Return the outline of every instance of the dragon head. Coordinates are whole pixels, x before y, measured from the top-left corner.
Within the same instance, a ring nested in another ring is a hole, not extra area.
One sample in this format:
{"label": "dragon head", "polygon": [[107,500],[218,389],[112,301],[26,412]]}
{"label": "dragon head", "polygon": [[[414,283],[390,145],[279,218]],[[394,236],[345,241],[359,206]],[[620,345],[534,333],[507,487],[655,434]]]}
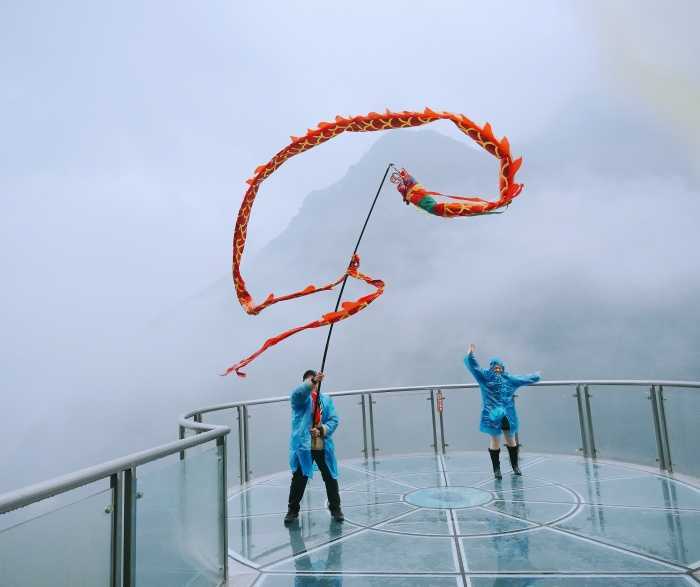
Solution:
{"label": "dragon head", "polygon": [[403,168],[392,173],[390,177],[390,181],[397,186],[397,190],[401,193],[405,203],[408,204],[407,195],[410,189],[417,184],[416,180]]}

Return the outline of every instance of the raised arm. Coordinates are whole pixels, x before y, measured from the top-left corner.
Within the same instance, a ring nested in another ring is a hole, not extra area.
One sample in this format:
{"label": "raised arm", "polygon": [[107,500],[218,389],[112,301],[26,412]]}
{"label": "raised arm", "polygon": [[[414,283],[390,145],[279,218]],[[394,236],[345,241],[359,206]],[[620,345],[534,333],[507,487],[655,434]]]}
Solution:
{"label": "raised arm", "polygon": [[310,399],[310,397],[312,386],[310,382],[306,381],[291,392],[290,401],[292,408],[296,410],[306,408]]}
{"label": "raised arm", "polygon": [[485,383],[485,378],[483,372],[478,363],[475,357],[474,350],[474,346],[471,344],[469,350],[464,360],[465,365],[479,384]]}
{"label": "raised arm", "polygon": [[518,387],[522,386],[529,385],[536,383],[541,379],[539,372],[525,375],[515,375],[509,374],[508,377],[513,384]]}

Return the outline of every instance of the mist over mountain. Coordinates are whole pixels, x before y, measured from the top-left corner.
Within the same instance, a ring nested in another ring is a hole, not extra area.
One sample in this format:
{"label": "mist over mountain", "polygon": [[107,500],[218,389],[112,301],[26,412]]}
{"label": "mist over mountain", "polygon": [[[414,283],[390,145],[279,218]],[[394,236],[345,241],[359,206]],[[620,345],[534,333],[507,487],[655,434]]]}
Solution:
{"label": "mist over mountain", "polygon": [[[326,390],[470,381],[461,361],[468,343],[475,342],[480,360],[497,353],[514,372],[541,370],[545,379],[594,378],[657,378],[696,379],[700,377],[698,314],[700,279],[696,270],[698,190],[682,147],[650,121],[644,112],[618,111],[613,104],[590,96],[576,103],[526,142],[510,135],[513,154],[525,156],[519,178],[527,187],[503,215],[445,220],[405,205],[387,180],[359,251],[363,272],[386,281],[386,293],[360,314],[335,326],[327,364]],[[174,438],[176,415],[194,407],[245,398],[286,395],[305,369],[319,367],[327,329],[305,332],[283,341],[247,367],[248,378],[219,377],[226,367],[256,350],[268,336],[310,321],[333,308],[335,291],[273,306],[255,318],[240,309],[229,275],[222,278],[171,307],[131,337],[76,355],[72,376],[36,370],[36,386],[50,384],[77,390],[60,398],[61,419],[51,418],[59,404],[50,402],[32,411],[21,431],[9,438],[0,457],[13,463],[13,479],[5,482],[6,489]],[[440,192],[496,198],[497,161],[447,124],[442,127],[383,132],[357,162],[350,162],[345,175],[328,187],[311,192],[285,230],[254,255],[243,257],[243,274],[255,299],[333,280],[343,272],[369,206],[388,162],[406,167],[422,184]],[[258,409],[253,422],[258,464],[266,454],[282,455],[268,470],[283,468],[287,413]],[[344,299],[356,298],[369,290],[366,286],[350,282]],[[342,406],[349,434],[352,428],[349,405]],[[10,456],[29,450],[31,458],[15,460]],[[234,425],[231,414],[217,420]],[[88,433],[96,440],[86,444],[81,440]],[[508,130],[494,126],[498,137]],[[258,199],[267,197],[264,185]]]}
{"label": "mist over mountain", "polygon": [[[461,354],[469,342],[477,343],[481,356],[497,352],[517,370],[541,369],[547,378],[594,377],[698,377],[696,311],[691,301],[698,295],[698,273],[688,270],[686,253],[699,203],[688,177],[687,157],[675,142],[645,122],[643,113],[614,113],[614,106],[588,100],[577,104],[543,135],[542,143],[522,144],[512,137],[513,152],[525,154],[520,178],[527,187],[505,214],[466,219],[441,219],[404,205],[394,187],[386,182],[360,249],[363,272],[386,280],[386,293],[367,310],[335,327],[328,364],[329,384],[335,389],[464,380]],[[243,272],[251,292],[259,300],[272,291],[279,294],[333,279],[343,271],[376,187],[388,162],[407,167],[423,184],[441,192],[494,198],[497,173],[496,160],[456,134],[454,139],[429,129],[385,133],[336,185],[311,193],[285,231],[254,258],[244,258]],[[226,301],[235,295],[227,279],[213,287],[193,305],[192,339],[210,341],[207,347],[226,364],[255,350],[269,334],[312,320],[333,306],[335,293],[277,305],[256,318],[230,315]],[[318,366],[326,331],[300,334],[273,348],[248,367],[249,380],[228,380],[232,395],[256,396],[262,393],[282,393],[304,368]],[[584,120],[589,132],[576,128],[577,142],[565,140],[573,120]],[[367,289],[351,282],[345,299],[359,296]]]}

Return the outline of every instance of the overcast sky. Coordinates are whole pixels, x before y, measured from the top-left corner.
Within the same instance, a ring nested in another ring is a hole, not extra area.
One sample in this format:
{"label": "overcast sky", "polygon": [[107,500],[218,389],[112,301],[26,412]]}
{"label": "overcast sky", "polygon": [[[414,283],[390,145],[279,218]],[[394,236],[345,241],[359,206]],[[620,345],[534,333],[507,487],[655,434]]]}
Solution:
{"label": "overcast sky", "polygon": [[[1,2],[0,9],[0,272],[4,280],[0,293],[0,387],[10,432],[20,432],[21,443],[33,442],[27,432],[52,417],[62,419],[66,404],[95,393],[83,384],[85,369],[121,375],[120,353],[145,326],[229,273],[231,231],[247,177],[293,136],[324,119],[374,110],[435,108],[462,112],[478,122],[491,121],[498,135],[507,134],[514,146],[531,140],[587,95],[607,96],[618,105],[646,113],[649,124],[672,134],[696,167],[684,180],[698,181],[700,154],[700,42],[693,27],[700,19],[700,5],[692,0],[674,2],[672,11],[662,2],[428,2],[255,2]],[[333,184],[378,139],[374,135],[342,137],[287,165],[263,186],[250,227],[249,251],[254,252],[285,228],[309,192]],[[0,452],[0,468],[14,458]],[[437,126],[438,131],[457,137],[452,128]],[[202,398],[193,391],[191,404]],[[687,250],[697,250],[696,238]]]}

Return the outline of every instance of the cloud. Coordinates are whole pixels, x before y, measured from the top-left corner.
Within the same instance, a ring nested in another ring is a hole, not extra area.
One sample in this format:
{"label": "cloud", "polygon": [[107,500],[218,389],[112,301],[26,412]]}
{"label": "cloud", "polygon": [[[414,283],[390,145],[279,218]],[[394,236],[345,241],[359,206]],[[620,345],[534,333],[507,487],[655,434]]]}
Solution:
{"label": "cloud", "polygon": [[630,102],[640,102],[646,105],[659,124],[671,130],[676,137],[686,145],[696,178],[700,178],[700,88],[700,77],[697,66],[697,56],[700,52],[700,40],[694,32],[694,25],[700,18],[700,4],[691,0],[684,0],[674,3],[673,10],[668,10],[666,6],[649,0],[639,1],[631,11],[628,3],[616,0],[594,8],[584,2],[578,5],[599,44],[600,62],[606,69],[609,83],[627,96]]}

